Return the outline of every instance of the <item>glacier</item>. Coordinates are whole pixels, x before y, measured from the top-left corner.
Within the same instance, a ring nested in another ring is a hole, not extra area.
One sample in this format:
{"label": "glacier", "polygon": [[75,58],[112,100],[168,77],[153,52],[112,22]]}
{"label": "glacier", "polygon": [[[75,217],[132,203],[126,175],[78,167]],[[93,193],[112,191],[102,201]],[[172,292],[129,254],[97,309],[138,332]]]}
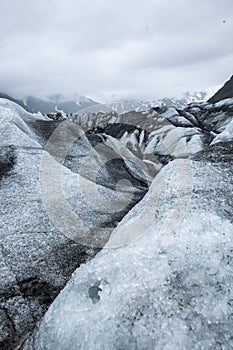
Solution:
{"label": "glacier", "polygon": [[161,107],[121,114],[114,112],[99,113],[89,112],[73,115],[64,121],[54,121],[40,114],[30,114],[14,103],[0,98],[0,193],[1,203],[0,278],[0,343],[3,349],[13,349],[21,346],[25,349],[178,349],[231,349],[233,343],[232,324],[232,185],[232,130],[233,100],[229,99],[220,103],[193,102],[182,109]]}

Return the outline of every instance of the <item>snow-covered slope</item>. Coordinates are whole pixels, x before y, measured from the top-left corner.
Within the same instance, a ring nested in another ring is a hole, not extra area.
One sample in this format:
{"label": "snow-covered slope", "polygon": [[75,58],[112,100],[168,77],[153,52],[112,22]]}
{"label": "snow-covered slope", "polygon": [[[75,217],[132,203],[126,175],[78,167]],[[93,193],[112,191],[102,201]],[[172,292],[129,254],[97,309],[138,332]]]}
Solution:
{"label": "snow-covered slope", "polygon": [[84,96],[79,95],[75,95],[71,97],[66,97],[59,94],[53,95],[49,97],[45,98],[41,98],[34,96],[28,96],[23,100],[19,98],[14,98],[4,93],[0,93],[0,97],[16,103],[23,107],[27,111],[31,113],[37,113],[39,112],[45,114],[61,112],[65,114],[77,113],[81,110],[93,107],[99,104],[99,103],[91,99]]}
{"label": "snow-covered slope", "polygon": [[83,109],[88,108],[97,104],[98,103],[86,97],[80,95],[76,96],[72,99],[66,98],[61,95],[55,95],[45,99],[41,99],[36,97],[30,96],[25,99],[24,103],[26,107],[30,112],[35,113],[40,112],[46,114],[51,113],[64,112],[65,114],[76,113]]}
{"label": "snow-covered slope", "polygon": [[185,93],[179,98],[162,98],[151,101],[138,100],[132,99],[125,99],[117,101],[112,102],[105,105],[109,108],[119,114],[122,114],[133,110],[140,111],[151,108],[156,107],[179,108],[181,109],[185,107],[189,104],[195,102],[204,102],[207,97],[207,92],[203,92],[199,91],[201,92],[197,92],[189,93],[190,92]]}

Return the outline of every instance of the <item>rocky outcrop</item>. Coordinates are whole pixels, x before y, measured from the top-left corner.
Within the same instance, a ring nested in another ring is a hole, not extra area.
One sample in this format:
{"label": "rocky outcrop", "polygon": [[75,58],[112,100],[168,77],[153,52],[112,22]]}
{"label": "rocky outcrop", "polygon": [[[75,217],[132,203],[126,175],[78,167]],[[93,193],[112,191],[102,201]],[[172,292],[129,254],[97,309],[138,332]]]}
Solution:
{"label": "rocky outcrop", "polygon": [[227,81],[221,89],[212,97],[207,101],[210,103],[216,103],[223,100],[230,98],[233,98],[233,76],[232,76],[229,81]]}

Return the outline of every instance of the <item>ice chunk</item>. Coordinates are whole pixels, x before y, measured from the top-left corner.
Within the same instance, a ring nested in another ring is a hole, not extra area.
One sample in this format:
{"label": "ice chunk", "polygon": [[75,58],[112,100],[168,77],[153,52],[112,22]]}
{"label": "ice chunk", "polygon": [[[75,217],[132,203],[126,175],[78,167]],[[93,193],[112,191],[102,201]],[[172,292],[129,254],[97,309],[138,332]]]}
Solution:
{"label": "ice chunk", "polygon": [[215,137],[211,144],[212,145],[216,144],[220,142],[225,142],[232,141],[233,139],[233,120],[229,123],[228,123],[225,129],[225,130]]}

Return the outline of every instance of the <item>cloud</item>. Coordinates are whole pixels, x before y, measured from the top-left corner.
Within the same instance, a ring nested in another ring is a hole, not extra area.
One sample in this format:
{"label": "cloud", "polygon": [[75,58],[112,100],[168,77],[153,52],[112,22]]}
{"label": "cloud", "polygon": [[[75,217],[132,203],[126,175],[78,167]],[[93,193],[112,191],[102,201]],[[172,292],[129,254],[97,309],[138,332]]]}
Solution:
{"label": "cloud", "polygon": [[0,90],[20,96],[34,94],[41,96],[59,92],[67,95],[77,93],[84,94],[105,100],[114,95],[118,97],[130,97],[153,98],[165,96],[175,96],[184,91],[202,89],[221,84],[232,75],[233,41],[233,0],[208,0],[204,1],[178,0],[174,2],[167,0],[120,0],[116,1],[102,0],[91,1],[77,0],[43,0],[39,2],[33,2],[29,0],[9,0],[5,2],[1,0],[1,20],[0,27],[1,45]]}

